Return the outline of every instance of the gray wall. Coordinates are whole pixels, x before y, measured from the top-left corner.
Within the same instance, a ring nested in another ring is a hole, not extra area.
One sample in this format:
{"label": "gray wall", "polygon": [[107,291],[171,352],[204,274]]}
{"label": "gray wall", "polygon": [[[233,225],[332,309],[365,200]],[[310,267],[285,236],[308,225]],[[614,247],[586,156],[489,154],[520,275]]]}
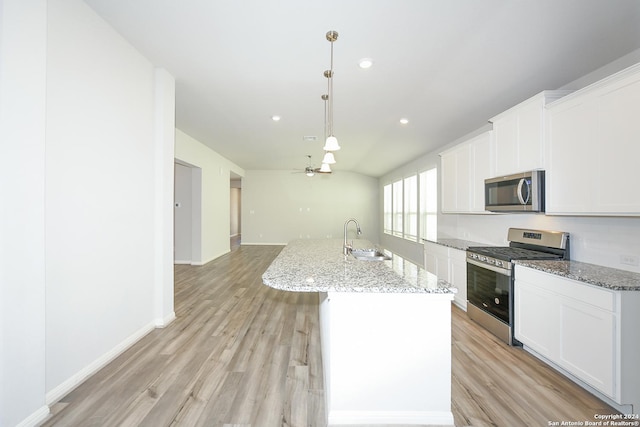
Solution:
{"label": "gray wall", "polygon": [[[242,186],[242,244],[285,244],[291,240],[302,238],[342,238],[344,221],[352,217],[358,219],[363,232],[362,238],[366,238],[376,244],[379,240],[380,218],[378,210],[378,179],[355,173],[338,171],[330,175],[318,175],[308,177],[303,173],[293,173],[289,171],[246,171]],[[348,238],[355,238],[352,226]]]}

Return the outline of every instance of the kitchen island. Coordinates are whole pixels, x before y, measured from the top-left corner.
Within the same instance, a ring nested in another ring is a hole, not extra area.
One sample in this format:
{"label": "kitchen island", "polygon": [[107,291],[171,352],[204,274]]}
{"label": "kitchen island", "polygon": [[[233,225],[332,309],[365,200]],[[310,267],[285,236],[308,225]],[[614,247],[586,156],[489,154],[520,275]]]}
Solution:
{"label": "kitchen island", "polygon": [[[329,425],[352,424],[394,424],[453,425],[451,406],[451,301],[456,290],[419,266],[399,256],[386,252],[392,259],[385,261],[363,261],[342,253],[342,239],[298,240],[289,243],[263,274],[263,284],[285,291],[320,293],[320,325],[327,417]],[[373,248],[372,244],[365,240],[354,240],[354,248]]]}

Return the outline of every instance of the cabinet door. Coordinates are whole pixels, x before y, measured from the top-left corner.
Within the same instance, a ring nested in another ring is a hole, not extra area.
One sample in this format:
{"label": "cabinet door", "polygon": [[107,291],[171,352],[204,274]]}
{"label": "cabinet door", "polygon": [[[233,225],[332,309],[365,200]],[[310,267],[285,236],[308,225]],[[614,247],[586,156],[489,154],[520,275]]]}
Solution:
{"label": "cabinet door", "polygon": [[492,130],[473,138],[441,154],[441,195],[442,213],[486,213],[484,206],[484,180],[493,177],[494,168],[492,159],[493,147]]}
{"label": "cabinet door", "polygon": [[542,169],[544,165],[543,150],[543,136],[544,98],[536,98],[535,100],[521,107],[518,116],[518,172],[538,169]]}
{"label": "cabinet door", "polygon": [[465,311],[467,310],[467,285],[466,262],[466,251],[450,248],[449,251],[449,275],[451,284],[459,290],[454,296],[454,302]]}
{"label": "cabinet door", "polygon": [[470,206],[470,149],[469,144],[463,144],[441,155],[441,175],[442,183],[441,187],[442,197],[442,211],[451,213],[460,212],[469,212]]}
{"label": "cabinet door", "polygon": [[424,246],[425,268],[428,271],[436,275],[440,279],[450,282],[449,275],[448,252],[448,247],[431,242],[425,242]]}
{"label": "cabinet door", "polygon": [[428,251],[425,246],[424,258],[425,270],[433,274],[438,275],[437,256],[433,253],[429,251]]}
{"label": "cabinet door", "polygon": [[546,184],[546,212],[554,214],[640,216],[640,194],[637,190],[637,164],[640,157],[640,107],[640,67],[636,66],[619,74],[588,87],[563,102],[552,105],[548,110],[546,148],[547,165]]}
{"label": "cabinet door", "polygon": [[518,170],[518,116],[517,112],[514,112],[494,122],[493,129],[495,140],[495,168],[496,176],[505,175],[512,173],[521,172]]}
{"label": "cabinet door", "polygon": [[487,213],[485,207],[484,180],[495,176],[492,158],[493,148],[493,132],[489,131],[474,139],[471,148],[471,160],[473,169],[470,186],[471,191],[470,198],[470,211],[477,213]]}
{"label": "cabinet door", "polygon": [[594,210],[599,213],[640,213],[640,192],[637,187],[637,171],[640,158],[640,77],[634,81],[627,82],[615,87],[600,97],[598,105],[598,134],[597,149],[598,153],[594,179],[595,198],[594,203]]}
{"label": "cabinet door", "polygon": [[457,151],[456,162],[457,160],[457,195],[456,199],[457,209],[458,212],[470,212],[470,144],[464,144]]}
{"label": "cabinet door", "polygon": [[614,387],[615,363],[615,317],[613,313],[571,298],[561,298],[559,330],[561,346],[558,364],[598,390],[610,397],[615,398]]}
{"label": "cabinet door", "polygon": [[441,154],[441,209],[443,213],[452,212],[456,212],[457,208],[457,153],[454,151]]}
{"label": "cabinet door", "polygon": [[525,345],[542,355],[552,360],[556,359],[559,352],[559,336],[557,328],[559,317],[559,303],[557,295],[531,283],[517,279],[514,287],[515,337]]}
{"label": "cabinet door", "polygon": [[594,158],[597,154],[597,138],[595,130],[595,125],[597,118],[597,106],[595,101],[566,103],[549,111],[548,166],[546,173],[546,213],[576,213],[587,212],[591,210],[593,189],[592,182]]}

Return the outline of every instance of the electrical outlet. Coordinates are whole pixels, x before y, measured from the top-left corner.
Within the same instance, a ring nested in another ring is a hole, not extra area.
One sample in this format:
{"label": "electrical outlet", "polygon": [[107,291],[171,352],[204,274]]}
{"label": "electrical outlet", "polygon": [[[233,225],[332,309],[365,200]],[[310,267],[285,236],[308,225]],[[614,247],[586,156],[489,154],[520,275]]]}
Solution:
{"label": "electrical outlet", "polygon": [[622,254],[624,255],[620,255],[620,263],[623,264],[633,266],[639,266],[640,264],[640,258],[636,255]]}

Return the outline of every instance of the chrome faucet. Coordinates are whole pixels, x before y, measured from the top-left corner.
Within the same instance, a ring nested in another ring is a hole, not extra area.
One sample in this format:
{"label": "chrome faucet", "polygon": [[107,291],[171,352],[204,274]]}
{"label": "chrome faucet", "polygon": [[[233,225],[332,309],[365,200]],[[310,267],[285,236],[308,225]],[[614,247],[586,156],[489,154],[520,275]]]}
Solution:
{"label": "chrome faucet", "polygon": [[362,234],[359,224],[357,220],[353,218],[351,218],[346,221],[344,225],[344,234],[343,253],[345,256],[349,254],[353,248],[353,240],[351,244],[347,244],[347,227],[350,222],[354,222],[356,225],[357,236]]}

